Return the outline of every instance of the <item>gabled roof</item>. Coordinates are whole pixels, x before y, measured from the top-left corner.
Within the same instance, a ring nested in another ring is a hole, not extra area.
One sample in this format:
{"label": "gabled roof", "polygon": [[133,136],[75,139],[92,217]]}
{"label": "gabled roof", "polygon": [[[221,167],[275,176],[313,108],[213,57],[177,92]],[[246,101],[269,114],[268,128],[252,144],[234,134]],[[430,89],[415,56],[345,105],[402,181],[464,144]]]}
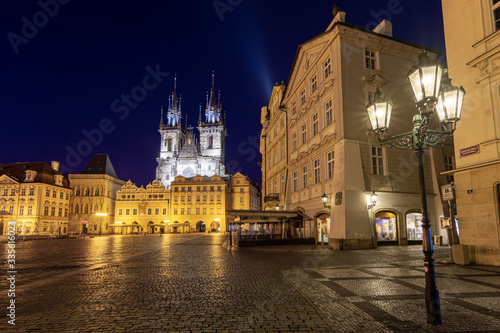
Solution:
{"label": "gabled roof", "polygon": [[96,154],[92,160],[87,166],[81,174],[106,174],[115,178],[119,178],[116,174],[113,166],[107,154]]}
{"label": "gabled roof", "polygon": [[69,182],[67,176],[62,173],[62,172],[54,170],[50,165],[45,162],[25,162],[23,163],[0,164],[0,175],[6,175],[15,180],[21,183],[25,182],[26,176],[26,171],[29,170],[36,171],[36,175],[32,183],[43,183],[51,185],[55,185],[55,180],[54,175],[62,175],[63,179],[62,186],[69,189]]}

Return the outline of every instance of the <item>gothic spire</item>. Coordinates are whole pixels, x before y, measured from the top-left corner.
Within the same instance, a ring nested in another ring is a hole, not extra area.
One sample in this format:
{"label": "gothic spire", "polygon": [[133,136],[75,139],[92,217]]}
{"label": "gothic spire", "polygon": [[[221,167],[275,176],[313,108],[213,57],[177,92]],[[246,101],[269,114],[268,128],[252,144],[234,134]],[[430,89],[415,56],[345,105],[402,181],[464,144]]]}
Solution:
{"label": "gothic spire", "polygon": [[200,125],[202,121],[201,109],[202,111],[201,102],[199,105],[199,113],[198,124]]}
{"label": "gothic spire", "polygon": [[161,112],[160,123],[160,127],[163,127],[164,126],[163,119],[163,106],[161,106]]}

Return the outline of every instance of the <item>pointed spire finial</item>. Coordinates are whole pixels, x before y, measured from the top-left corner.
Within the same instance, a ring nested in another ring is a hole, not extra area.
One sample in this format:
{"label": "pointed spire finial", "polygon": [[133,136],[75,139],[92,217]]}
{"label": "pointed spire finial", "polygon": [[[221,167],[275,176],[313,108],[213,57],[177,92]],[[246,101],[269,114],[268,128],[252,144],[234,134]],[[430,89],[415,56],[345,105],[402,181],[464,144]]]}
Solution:
{"label": "pointed spire finial", "polygon": [[161,112],[160,123],[160,127],[163,127],[164,126],[163,119],[163,106],[161,106]]}
{"label": "pointed spire finial", "polygon": [[198,124],[201,124],[202,120],[201,112],[202,108],[201,103],[199,105],[199,113]]}
{"label": "pointed spire finial", "polygon": [[212,70],[212,86],[214,86],[214,70]]}

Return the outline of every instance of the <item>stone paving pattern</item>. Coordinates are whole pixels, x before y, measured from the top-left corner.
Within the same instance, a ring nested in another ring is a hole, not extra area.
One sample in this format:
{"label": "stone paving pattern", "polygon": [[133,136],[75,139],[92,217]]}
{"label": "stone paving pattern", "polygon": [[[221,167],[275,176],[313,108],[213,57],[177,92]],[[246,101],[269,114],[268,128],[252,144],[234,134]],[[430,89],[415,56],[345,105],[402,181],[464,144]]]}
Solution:
{"label": "stone paving pattern", "polygon": [[[322,246],[295,246],[228,249],[226,235],[187,234],[155,236],[111,236],[82,239],[27,241],[17,243],[16,327],[8,325],[5,309],[0,324],[0,332],[428,332],[500,332],[500,267],[484,266],[460,266],[441,262],[448,256],[447,247],[436,248],[437,285],[440,292],[443,325],[431,328],[425,323],[424,278],[421,246],[381,247],[375,250],[333,252]],[[4,310],[7,305],[7,284],[3,278],[0,287],[0,304]],[[0,244],[2,263],[0,268],[6,276],[5,244]]]}

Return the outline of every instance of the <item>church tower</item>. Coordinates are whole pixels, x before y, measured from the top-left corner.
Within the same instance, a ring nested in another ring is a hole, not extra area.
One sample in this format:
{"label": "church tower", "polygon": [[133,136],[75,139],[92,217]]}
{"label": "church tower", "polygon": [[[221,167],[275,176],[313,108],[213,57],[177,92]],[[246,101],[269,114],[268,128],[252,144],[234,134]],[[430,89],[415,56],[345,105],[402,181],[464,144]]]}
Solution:
{"label": "church tower", "polygon": [[169,103],[166,116],[166,125],[164,122],[164,112],[162,106],[160,120],[159,131],[161,136],[160,155],[157,159],[158,164],[156,172],[156,179],[164,185],[168,187],[175,177],[176,173],[176,165],[175,161],[181,150],[185,141],[185,134],[182,130],[181,125],[181,119],[182,113],[181,109],[182,95],[178,99],[176,90],[177,82],[176,76],[174,79],[174,89],[172,94],[169,98]]}
{"label": "church tower", "polygon": [[224,157],[225,155],[225,143],[226,131],[225,122],[222,116],[222,108],[220,96],[216,97],[214,73],[212,71],[212,85],[209,95],[207,92],[205,111],[205,121],[202,121],[202,114],[201,106],[199,111],[198,128],[200,135],[200,154],[204,163],[201,164],[201,173],[209,176],[216,174],[223,176],[225,175]]}

